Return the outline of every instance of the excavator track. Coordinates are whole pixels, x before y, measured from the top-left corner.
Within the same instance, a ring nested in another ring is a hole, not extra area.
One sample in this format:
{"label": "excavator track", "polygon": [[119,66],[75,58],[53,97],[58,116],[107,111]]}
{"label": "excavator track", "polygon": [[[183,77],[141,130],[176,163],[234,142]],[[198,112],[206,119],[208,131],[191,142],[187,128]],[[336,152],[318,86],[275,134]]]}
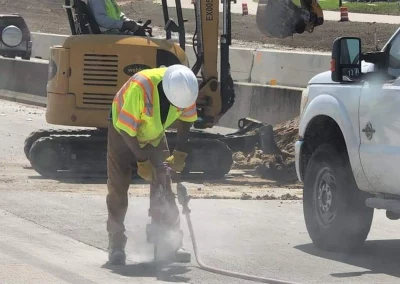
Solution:
{"label": "excavator track", "polygon": [[225,176],[231,169],[233,162],[232,152],[226,143],[216,139],[194,138],[189,141],[189,145],[190,149],[189,154],[186,160],[186,165],[183,174],[188,173],[200,172],[204,173],[208,177],[217,178],[221,178]]}
{"label": "excavator track", "polygon": [[[103,129],[87,130],[41,130],[33,132],[25,141],[24,151],[34,170],[44,177],[50,178],[69,177],[79,178],[106,176],[107,164],[106,156],[107,154],[107,131]],[[189,140],[189,154],[187,158],[184,173],[202,173],[212,178],[222,177],[230,171],[233,162],[231,149],[224,142],[211,138],[201,138],[197,132],[194,137]],[[166,135],[171,152],[175,147],[176,143],[176,133],[167,131]]]}
{"label": "excavator track", "polygon": [[29,160],[29,153],[31,148],[35,141],[43,137],[66,135],[102,135],[106,134],[106,130],[102,129],[87,129],[83,130],[71,129],[40,129],[38,130],[33,132],[25,139],[24,146],[24,152],[27,159]]}
{"label": "excavator track", "polygon": [[63,130],[51,131],[43,131],[37,132],[33,135],[27,138],[25,145],[27,146],[32,143],[28,154],[28,158],[34,170],[43,176],[52,178],[68,176],[69,177],[90,177],[97,174],[104,175],[106,168],[107,131],[101,130],[77,130],[67,131]]}

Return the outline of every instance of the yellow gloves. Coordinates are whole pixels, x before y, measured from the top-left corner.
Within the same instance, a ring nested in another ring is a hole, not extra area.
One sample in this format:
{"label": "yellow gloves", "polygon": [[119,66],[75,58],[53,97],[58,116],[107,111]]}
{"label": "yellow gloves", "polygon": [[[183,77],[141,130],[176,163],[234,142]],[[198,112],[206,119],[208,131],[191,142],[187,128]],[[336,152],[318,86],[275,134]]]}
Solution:
{"label": "yellow gloves", "polygon": [[173,155],[167,158],[166,161],[173,170],[177,172],[182,172],[182,171],[184,168],[185,164],[185,160],[188,155],[187,153],[182,152],[175,150],[174,149]]}
{"label": "yellow gloves", "polygon": [[149,160],[147,160],[143,162],[137,162],[138,167],[137,172],[137,174],[145,180],[149,182],[153,181],[152,180],[152,172],[153,168],[152,165]]}
{"label": "yellow gloves", "polygon": [[[165,160],[169,165],[175,172],[182,172],[185,166],[185,160],[188,155],[187,153],[182,152],[175,150],[174,149],[173,155],[169,157]],[[142,178],[148,182],[151,182],[152,180],[153,167],[149,160],[147,160],[143,162],[137,162],[137,174]]]}

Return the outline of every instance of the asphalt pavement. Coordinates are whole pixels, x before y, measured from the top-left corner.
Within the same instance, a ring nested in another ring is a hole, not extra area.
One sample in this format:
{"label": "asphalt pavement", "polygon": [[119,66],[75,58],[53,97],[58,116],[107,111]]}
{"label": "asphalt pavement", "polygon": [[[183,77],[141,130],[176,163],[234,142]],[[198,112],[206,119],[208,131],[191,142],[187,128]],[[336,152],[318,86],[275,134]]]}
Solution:
{"label": "asphalt pavement", "polygon": [[[0,282],[9,284],[32,283],[149,283],[175,282],[180,283],[254,283],[223,276],[201,270],[192,255],[192,262],[188,264],[174,264],[157,271],[151,263],[153,253],[151,245],[145,242],[145,227],[149,220],[147,214],[148,198],[136,196],[134,189],[130,193],[128,213],[126,217],[128,266],[122,267],[112,267],[105,265],[107,259],[106,206],[105,199],[106,187],[104,183],[94,184],[68,183],[40,178],[32,173],[22,151],[23,142],[29,131],[48,126],[43,120],[43,109],[30,107],[0,100],[0,138],[2,142],[0,150],[0,232]],[[383,211],[376,211],[372,229],[363,251],[355,255],[323,252],[312,245],[304,223],[301,201],[263,200],[249,200],[195,199],[190,201],[192,219],[202,259],[206,264],[220,268],[265,277],[279,278],[299,283],[398,283],[400,275],[400,241],[398,237],[398,222],[387,220]],[[193,253],[186,223],[182,218],[185,247]]]}
{"label": "asphalt pavement", "polygon": [[[148,220],[147,214],[148,199],[131,197],[126,219],[128,265],[122,268],[105,266],[107,240],[105,228],[106,217],[105,196],[100,194],[21,191],[16,190],[8,192],[4,190],[0,193],[0,223],[2,227],[0,243],[0,253],[11,260],[0,263],[7,278],[7,283],[18,283],[19,279],[27,274],[56,283],[105,283],[110,280],[114,283],[124,283],[128,281],[143,283],[164,282],[209,283],[252,283],[210,273],[199,269],[194,259],[191,264],[175,264],[157,272],[151,264],[152,256],[152,246],[146,243],[144,231]],[[363,253],[355,255],[328,253],[318,250],[311,244],[304,225],[301,201],[294,201],[191,200],[192,217],[202,259],[207,264],[216,267],[264,277],[280,278],[300,283],[396,283],[400,274],[398,268],[400,264],[397,222],[389,221],[380,211],[375,217],[373,228]],[[192,251],[186,224],[183,222],[185,246]],[[21,267],[29,268],[21,272]]]}

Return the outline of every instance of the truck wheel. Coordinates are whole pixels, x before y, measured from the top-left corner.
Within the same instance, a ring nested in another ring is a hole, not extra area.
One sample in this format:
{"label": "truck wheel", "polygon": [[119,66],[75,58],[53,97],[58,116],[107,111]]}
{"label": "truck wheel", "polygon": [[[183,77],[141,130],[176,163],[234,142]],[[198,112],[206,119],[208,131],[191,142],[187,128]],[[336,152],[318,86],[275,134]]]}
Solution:
{"label": "truck wheel", "polygon": [[315,245],[323,250],[344,252],[353,251],[363,245],[369,233],[373,217],[374,210],[365,206],[366,194],[358,189],[352,173],[349,161],[346,154],[341,154],[331,145],[327,144],[323,144],[316,149],[312,155],[308,164],[305,175],[303,195],[303,207],[306,226],[310,237]]}

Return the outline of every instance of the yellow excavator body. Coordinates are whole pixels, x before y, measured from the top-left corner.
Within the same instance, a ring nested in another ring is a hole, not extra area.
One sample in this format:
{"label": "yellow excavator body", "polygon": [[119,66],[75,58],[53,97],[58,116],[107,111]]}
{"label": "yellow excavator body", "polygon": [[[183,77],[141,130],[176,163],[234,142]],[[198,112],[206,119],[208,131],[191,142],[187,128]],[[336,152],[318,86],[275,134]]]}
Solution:
{"label": "yellow excavator body", "polygon": [[49,78],[47,88],[47,98],[46,121],[51,124],[69,126],[91,127],[106,128],[108,124],[108,115],[113,98],[122,85],[133,75],[140,70],[178,63],[189,67],[187,55],[177,43],[163,39],[149,38],[137,36],[105,35],[77,35],[68,37],[62,46],[51,46],[51,55],[49,65]]}

